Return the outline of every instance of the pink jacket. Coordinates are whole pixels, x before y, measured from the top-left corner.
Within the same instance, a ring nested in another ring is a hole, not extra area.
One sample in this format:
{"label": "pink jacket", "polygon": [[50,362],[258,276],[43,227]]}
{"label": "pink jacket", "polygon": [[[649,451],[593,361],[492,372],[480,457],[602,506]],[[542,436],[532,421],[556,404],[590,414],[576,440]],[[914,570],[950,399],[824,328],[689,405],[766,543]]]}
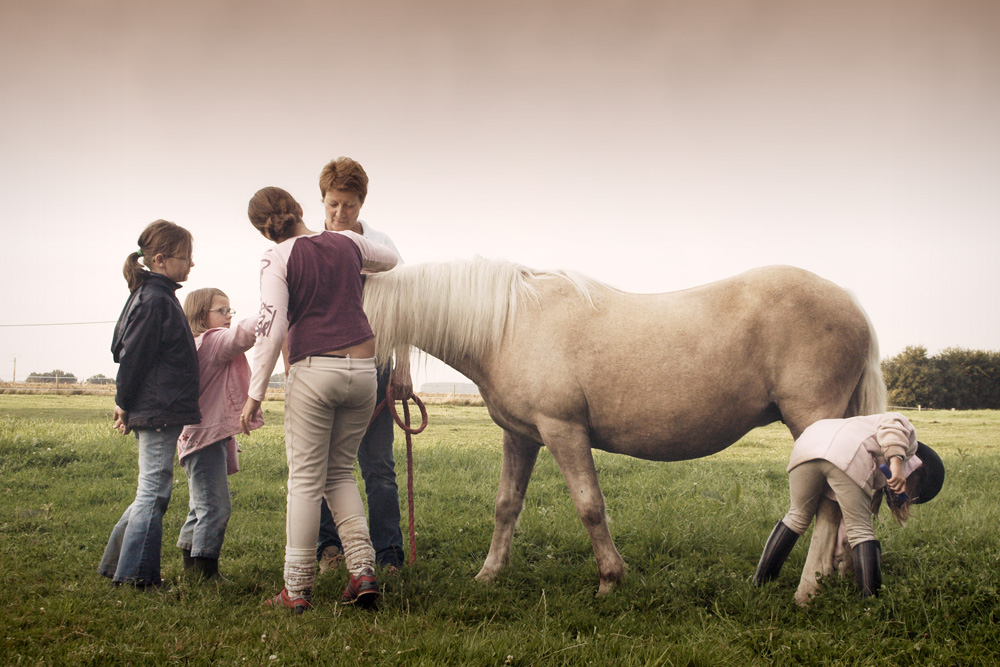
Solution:
{"label": "pink jacket", "polygon": [[[907,475],[921,463],[915,455],[917,440],[915,430],[911,423],[900,413],[888,413],[842,419],[828,419],[818,421],[808,427],[795,442],[787,470],[789,472],[797,466],[808,461],[819,459],[827,460],[842,470],[861,487],[871,491],[878,463],[884,462],[891,456],[901,455],[904,459],[903,474]],[[879,473],[877,486],[884,486],[884,480]]]}
{"label": "pink jacket", "polygon": [[[206,331],[195,338],[200,370],[200,393],[199,404],[202,420],[199,424],[185,426],[178,440],[178,456],[180,460],[191,453],[228,437],[228,471],[231,475],[239,470],[237,441],[232,436],[241,432],[240,415],[247,398],[250,376],[250,369],[244,353],[254,345],[256,321],[255,317],[244,319],[228,328],[217,328]],[[259,412],[249,427],[254,430],[264,424]]]}

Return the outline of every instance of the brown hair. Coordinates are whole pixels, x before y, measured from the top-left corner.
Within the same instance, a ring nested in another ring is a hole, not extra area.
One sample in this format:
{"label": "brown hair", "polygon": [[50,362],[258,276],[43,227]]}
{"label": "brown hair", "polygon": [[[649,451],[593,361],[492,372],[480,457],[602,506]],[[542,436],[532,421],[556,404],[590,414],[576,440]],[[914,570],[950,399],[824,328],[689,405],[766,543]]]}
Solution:
{"label": "brown hair", "polygon": [[248,216],[254,227],[266,238],[276,242],[283,240],[297,224],[302,223],[303,209],[288,192],[280,188],[271,186],[261,189],[251,198],[248,208]]}
{"label": "brown hair", "polygon": [[193,336],[197,337],[208,330],[208,317],[213,300],[217,296],[228,298],[224,292],[217,288],[201,288],[188,294],[185,299],[183,309],[189,323]]}
{"label": "brown hair", "polygon": [[129,254],[123,267],[123,274],[132,293],[142,285],[149,272],[140,265],[139,258],[143,257],[143,265],[150,266],[153,257],[158,254],[169,256],[190,255],[193,247],[193,238],[190,232],[184,228],[171,222],[161,219],[149,224],[140,235],[137,242],[139,250]]}
{"label": "brown hair", "polygon": [[906,490],[908,498],[907,502],[902,502],[893,494],[887,493],[888,486],[882,487],[875,491],[872,498],[870,510],[872,514],[877,516],[883,500],[883,498],[893,517],[900,526],[904,526],[910,515],[910,508],[922,478],[922,468],[917,468],[906,478]]}
{"label": "brown hair", "polygon": [[329,190],[342,190],[356,194],[363,205],[367,194],[369,178],[360,163],[348,157],[340,157],[335,160],[330,161],[323,169],[320,174],[319,183],[322,197],[325,197]]}

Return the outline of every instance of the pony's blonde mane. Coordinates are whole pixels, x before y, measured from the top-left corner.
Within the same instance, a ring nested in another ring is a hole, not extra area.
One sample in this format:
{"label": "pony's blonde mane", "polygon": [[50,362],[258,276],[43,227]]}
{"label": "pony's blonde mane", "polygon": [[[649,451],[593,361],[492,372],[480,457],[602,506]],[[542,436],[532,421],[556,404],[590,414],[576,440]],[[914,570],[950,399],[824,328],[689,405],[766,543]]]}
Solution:
{"label": "pony's blonde mane", "polygon": [[398,346],[411,344],[440,359],[482,358],[499,345],[507,327],[512,324],[520,304],[537,301],[538,293],[534,285],[536,280],[565,279],[593,307],[592,293],[601,284],[579,273],[566,271],[537,271],[507,261],[477,258],[470,260],[403,265],[385,273],[368,275],[364,291],[364,309],[376,334],[376,357],[384,364]]}

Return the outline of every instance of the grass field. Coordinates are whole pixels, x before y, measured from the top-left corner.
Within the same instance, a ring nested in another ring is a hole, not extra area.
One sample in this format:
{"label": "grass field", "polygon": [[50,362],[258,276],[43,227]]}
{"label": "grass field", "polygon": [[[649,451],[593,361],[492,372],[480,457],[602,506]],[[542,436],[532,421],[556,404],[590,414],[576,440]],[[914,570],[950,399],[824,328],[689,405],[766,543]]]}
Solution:
{"label": "grass field", "polygon": [[[500,432],[482,407],[432,405],[428,430],[414,439],[418,561],[395,576],[379,577],[384,586],[380,611],[371,614],[335,604],[347,578],[343,570],[318,578],[314,609],[301,617],[261,608],[261,601],[282,587],[285,475],[280,403],[265,402],[266,427],[242,440],[241,472],[231,478],[234,510],[221,562],[229,584],[208,585],[184,581],[176,536],[186,512],[187,492],[183,469],[176,468],[174,496],[165,520],[163,572],[170,585],[153,593],[113,587],[95,571],[110,529],[135,494],[136,442],[111,431],[111,397],[1,395],[0,411],[0,665],[30,664],[409,665],[993,665],[1000,662],[998,513],[1000,412],[908,412],[922,439],[937,448],[949,470],[946,486],[934,502],[918,508],[905,530],[886,520],[875,526],[883,546],[883,595],[859,602],[852,581],[830,579],[809,609],[797,609],[792,600],[809,538],[800,541],[777,582],[758,590],[749,585],[764,539],[788,506],[785,466],[792,440],[779,425],[755,430],[736,445],[710,458],[680,463],[653,463],[597,452],[596,459],[617,546],[629,565],[625,581],[610,597],[596,600],[597,573],[590,545],[552,458],[543,450],[530,485],[509,568],[490,586],[472,580],[488,550],[500,460]],[[405,515],[405,447],[397,432],[397,466]]]}

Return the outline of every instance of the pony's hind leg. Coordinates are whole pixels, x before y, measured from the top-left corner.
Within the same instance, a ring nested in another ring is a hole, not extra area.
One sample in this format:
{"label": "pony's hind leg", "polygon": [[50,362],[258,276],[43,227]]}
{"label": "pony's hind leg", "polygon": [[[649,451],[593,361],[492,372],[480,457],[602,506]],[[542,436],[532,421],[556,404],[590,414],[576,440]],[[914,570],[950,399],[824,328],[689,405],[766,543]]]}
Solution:
{"label": "pony's hind leg", "polygon": [[580,518],[588,532],[596,559],[600,580],[597,596],[607,595],[624,578],[625,564],[614,544],[608,528],[604,500],[599,485],[587,430],[580,424],[556,420],[539,420],[537,425],[545,445],[551,452],[563,475]]}
{"label": "pony's hind leg", "polygon": [[538,443],[519,437],[505,430],[503,438],[503,455],[500,479],[495,504],[495,522],[493,535],[489,552],[480,571],[475,578],[480,581],[490,582],[509,560],[510,549],[516,522],[521,512],[528,482],[532,473],[540,447]]}
{"label": "pony's hind leg", "polygon": [[798,588],[794,597],[797,604],[804,607],[819,589],[818,576],[829,576],[835,569],[834,560],[842,514],[838,503],[823,496],[820,500],[816,515],[812,538]]}

